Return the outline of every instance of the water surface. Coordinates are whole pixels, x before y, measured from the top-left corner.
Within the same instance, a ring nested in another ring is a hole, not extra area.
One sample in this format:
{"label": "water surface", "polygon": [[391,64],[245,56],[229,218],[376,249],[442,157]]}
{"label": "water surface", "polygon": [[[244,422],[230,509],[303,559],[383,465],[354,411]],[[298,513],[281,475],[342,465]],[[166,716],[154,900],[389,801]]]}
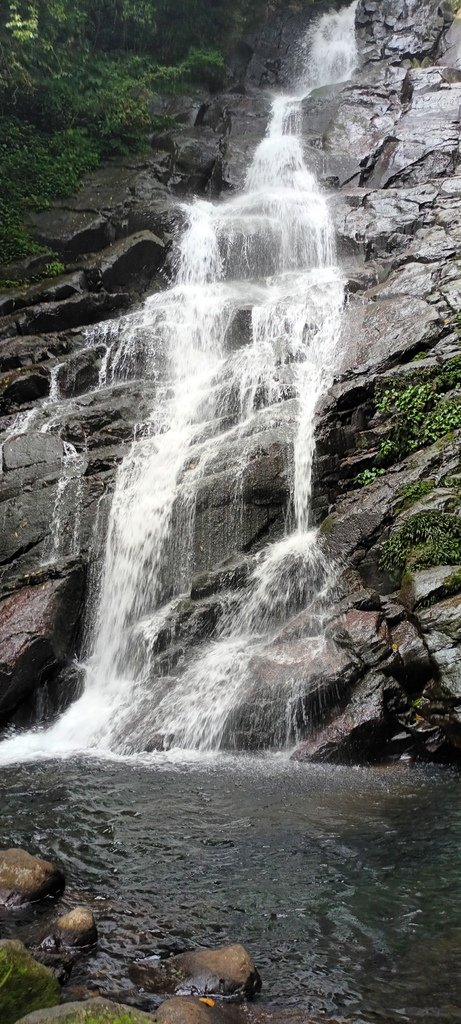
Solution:
{"label": "water surface", "polygon": [[[250,948],[263,976],[263,1003],[341,1014],[356,1024],[373,1021],[436,1021],[445,1024],[460,1020],[461,906],[459,775],[435,768],[369,770],[292,765],[281,758],[217,758],[186,763],[152,757],[151,762],[84,760],[33,763],[4,768],[0,783],[0,845],[24,845],[33,852],[59,860],[66,872],[68,888],[61,906],[89,903],[97,915],[100,937],[97,953],[79,962],[71,981],[152,1008],[160,1000],[137,993],[128,978],[129,962],[148,953],[240,941]],[[30,940],[44,930],[53,910],[48,907],[38,915],[18,912],[0,921],[4,933]]]}

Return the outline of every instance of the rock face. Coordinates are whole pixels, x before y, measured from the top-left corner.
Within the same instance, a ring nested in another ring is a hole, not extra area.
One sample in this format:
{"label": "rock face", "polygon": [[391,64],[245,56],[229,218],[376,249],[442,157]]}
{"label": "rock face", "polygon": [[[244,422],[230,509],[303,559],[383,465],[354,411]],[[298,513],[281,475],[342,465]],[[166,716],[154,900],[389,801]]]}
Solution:
{"label": "rock face", "polygon": [[[324,554],[339,566],[326,606],[303,611],[302,603],[252,664],[247,699],[226,727],[224,745],[253,749],[288,741],[274,729],[290,684],[296,683],[293,743],[299,740],[298,758],[338,762],[371,761],[402,754],[455,761],[461,757],[460,630],[460,397],[459,316],[461,309],[461,176],[459,172],[461,72],[451,8],[439,0],[358,0],[359,67],[348,84],[317,90],[302,103],[306,160],[328,192],[347,292],[335,384],[318,409],[312,516],[319,527]],[[175,239],[184,219],[183,198],[192,192],[217,199],[242,186],[248,165],[266,130],[271,88],[287,85],[300,36],[328,5],[316,4],[269,13],[236,51],[227,91],[218,95],[194,94],[162,101],[158,113],[167,113],[171,127],[152,135],[150,154],[116,160],[88,177],[77,197],[32,217],[38,237],[68,263],[66,273],[53,281],[20,287],[0,297],[0,427],[2,443],[0,568],[0,726],[37,722],[55,713],[79,692],[70,664],[81,643],[84,618],[100,575],[115,475],[133,437],[151,414],[169,355],[143,346],[142,327],[125,313],[145,294],[164,288],[176,259]],[[283,366],[277,404],[262,393],[245,441],[249,456],[241,473],[241,444],[230,435],[208,460],[197,488],[190,592],[174,601],[156,641],[154,668],[166,683],[186,660],[189,647],[211,637],[248,582],[263,544],[282,538],[290,509],[297,413],[292,366]],[[230,319],[225,342],[234,354],[250,342],[250,309],[245,303]],[[147,708],[140,708],[132,749],[165,747],[173,740],[148,729]],[[36,272],[37,264],[22,268],[23,281]]]}
{"label": "rock face", "polygon": [[193,994],[205,997],[212,996],[237,1000],[243,998],[251,998],[261,989],[261,979],[251,957],[240,944],[216,949],[205,949],[183,953],[162,961],[157,958],[148,958],[133,964],[130,972],[133,980],[146,991],[175,993],[179,995]]}
{"label": "rock face", "polygon": [[73,648],[77,623],[79,618],[83,586],[83,578],[80,566],[75,566],[64,572],[61,578],[37,581],[36,585],[23,588],[0,601],[0,722],[5,719],[27,698],[39,687],[52,680],[68,658]]}
{"label": "rock face", "polygon": [[31,856],[27,851],[17,848],[0,851],[0,904],[9,907],[13,907],[40,901],[48,897],[59,897],[65,889],[65,880],[62,871],[53,863]]}
{"label": "rock face", "polygon": [[21,942],[14,940],[2,940],[0,944],[0,1018],[3,1024],[14,1024],[25,1012],[40,1010],[44,1007],[53,1007],[59,1002],[59,986],[51,970],[34,960],[27,951]]}

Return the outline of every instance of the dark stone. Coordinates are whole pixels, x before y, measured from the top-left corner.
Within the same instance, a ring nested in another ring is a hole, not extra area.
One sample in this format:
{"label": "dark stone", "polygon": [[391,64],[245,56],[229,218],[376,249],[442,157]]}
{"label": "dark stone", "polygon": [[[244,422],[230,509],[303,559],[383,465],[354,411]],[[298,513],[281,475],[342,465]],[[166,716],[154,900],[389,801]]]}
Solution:
{"label": "dark stone", "polygon": [[132,289],[141,293],[165,260],[165,243],[150,231],[142,231],[116,242],[110,248],[105,250],[94,260],[86,264],[86,272],[93,287],[102,287],[108,292],[124,291]]}
{"label": "dark stone", "polygon": [[384,677],[371,675],[358,685],[346,710],[334,717],[331,722],[301,744],[292,756],[295,761],[321,761],[331,763],[353,763],[378,760],[384,751],[386,743],[392,732],[392,721],[387,711],[386,702],[386,689],[390,686]]}
{"label": "dark stone", "polygon": [[48,395],[50,388],[50,373],[44,366],[13,370],[0,376],[0,414],[7,412],[12,408],[31,403]]}

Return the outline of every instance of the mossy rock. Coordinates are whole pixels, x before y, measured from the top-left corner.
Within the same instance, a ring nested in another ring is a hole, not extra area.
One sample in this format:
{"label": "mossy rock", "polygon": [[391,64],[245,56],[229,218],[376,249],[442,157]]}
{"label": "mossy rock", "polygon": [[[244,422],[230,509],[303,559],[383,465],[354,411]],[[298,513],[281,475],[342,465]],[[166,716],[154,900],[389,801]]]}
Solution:
{"label": "mossy rock", "polygon": [[14,940],[2,940],[0,944],[0,1024],[14,1024],[22,1015],[33,1010],[40,1010],[44,1007],[54,1007],[59,1002],[60,994],[59,985],[52,971],[35,960],[29,953],[21,942]]}
{"label": "mossy rock", "polygon": [[35,1012],[29,1013],[18,1021],[17,1024],[156,1024],[154,1016],[131,1007],[100,998],[96,998],[81,1002],[74,1002],[65,1004],[48,1009],[41,1009]]}

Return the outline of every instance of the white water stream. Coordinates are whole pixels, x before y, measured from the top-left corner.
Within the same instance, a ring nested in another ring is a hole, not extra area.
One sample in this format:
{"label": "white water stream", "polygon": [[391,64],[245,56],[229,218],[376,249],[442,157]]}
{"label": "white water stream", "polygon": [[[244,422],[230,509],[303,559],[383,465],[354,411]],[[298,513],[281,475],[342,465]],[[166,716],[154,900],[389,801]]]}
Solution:
{"label": "white water stream", "polygon": [[[309,518],[316,404],[330,383],[337,363],[344,289],[336,262],[334,236],[327,201],[305,163],[302,141],[303,101],[315,87],[347,80],[356,64],[355,5],[321,17],[300,49],[305,68],[291,95],[275,96],[267,134],[255,153],[242,193],[220,204],[197,200],[188,210],[188,225],[180,243],[174,286],[148,299],[141,313],[122,322],[104,364],[104,376],[137,359],[147,377],[160,380],[152,414],[119,469],[110,518],[93,651],[85,668],[85,688],[82,697],[51,727],[12,737],[0,747],[0,761],[85,750],[124,752],[146,749],[146,735],[160,734],[177,747],[212,750],[234,742],[236,716],[249,700],[260,701],[261,692],[251,698],[254,669],[290,612],[309,605],[327,583],[327,574]],[[212,642],[192,651],[175,677],[156,672],[152,653],[160,630],[169,621],[179,596],[190,588],[197,490],[209,466],[232,451],[236,506],[233,514],[238,518],[240,487],[252,449],[248,441],[261,404],[277,409],[285,388],[281,367],[289,367],[297,406],[293,443],[292,514],[289,532],[281,541],[265,546],[248,585],[223,615]],[[294,678],[272,704],[269,744],[282,746],[296,739],[300,681]],[[246,343],[229,354],[228,338],[240,310],[252,310]]]}

